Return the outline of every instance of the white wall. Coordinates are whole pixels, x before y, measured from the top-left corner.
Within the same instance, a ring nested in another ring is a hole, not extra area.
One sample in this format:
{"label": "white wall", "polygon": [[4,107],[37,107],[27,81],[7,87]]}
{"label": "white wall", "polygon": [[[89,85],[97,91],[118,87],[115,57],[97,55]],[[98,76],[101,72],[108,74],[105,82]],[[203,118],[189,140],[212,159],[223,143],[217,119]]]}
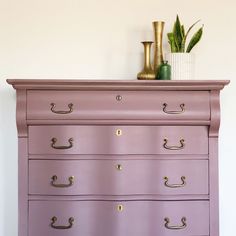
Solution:
{"label": "white wall", "polygon": [[[116,79],[136,79],[136,75],[142,67],[142,47],[139,41],[153,39],[151,21],[156,20],[166,20],[166,30],[170,28],[177,12],[187,26],[200,18],[204,24],[204,36],[201,42],[195,50],[197,57],[197,70],[198,78],[205,79],[232,79],[231,84],[222,93],[222,122],[220,135],[220,202],[221,236],[235,236],[236,202],[236,193],[235,189],[236,173],[235,168],[236,164],[235,151],[236,112],[235,108],[236,84],[234,80],[236,76],[235,66],[236,42],[236,27],[232,24],[236,23],[236,16],[235,12],[236,4],[235,0],[202,0],[194,1],[184,0],[172,1],[148,0],[42,0],[0,0],[0,154],[0,236],[17,236],[17,138],[15,122],[15,91],[5,83],[6,78],[26,78],[31,79],[38,78],[47,79],[51,78]],[[167,40],[165,35],[165,52],[167,47]]]}

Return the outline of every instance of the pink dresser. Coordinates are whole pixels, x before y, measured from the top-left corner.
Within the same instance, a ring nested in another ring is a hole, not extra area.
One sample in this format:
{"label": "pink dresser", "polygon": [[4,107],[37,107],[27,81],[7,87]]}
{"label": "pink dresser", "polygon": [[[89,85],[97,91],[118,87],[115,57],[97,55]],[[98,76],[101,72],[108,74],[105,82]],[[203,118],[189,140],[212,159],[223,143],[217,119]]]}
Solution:
{"label": "pink dresser", "polygon": [[108,81],[60,80],[7,80],[17,90],[17,111],[16,115],[19,141],[19,236],[186,236],[219,236],[218,204],[218,134],[220,119],[219,92],[230,81]]}

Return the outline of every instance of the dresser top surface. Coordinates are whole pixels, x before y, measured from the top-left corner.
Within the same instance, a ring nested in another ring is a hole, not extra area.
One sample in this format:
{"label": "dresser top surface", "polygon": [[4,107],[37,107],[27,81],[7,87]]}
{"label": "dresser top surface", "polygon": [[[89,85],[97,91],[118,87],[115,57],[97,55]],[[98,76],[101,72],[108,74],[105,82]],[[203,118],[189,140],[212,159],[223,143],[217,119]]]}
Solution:
{"label": "dresser top surface", "polygon": [[44,89],[55,90],[59,89],[68,90],[218,90],[223,89],[225,85],[229,84],[230,80],[172,80],[168,81],[162,80],[126,80],[68,80],[64,79],[58,80],[50,79],[52,80],[40,79],[8,79],[7,82],[12,85],[16,89]]}

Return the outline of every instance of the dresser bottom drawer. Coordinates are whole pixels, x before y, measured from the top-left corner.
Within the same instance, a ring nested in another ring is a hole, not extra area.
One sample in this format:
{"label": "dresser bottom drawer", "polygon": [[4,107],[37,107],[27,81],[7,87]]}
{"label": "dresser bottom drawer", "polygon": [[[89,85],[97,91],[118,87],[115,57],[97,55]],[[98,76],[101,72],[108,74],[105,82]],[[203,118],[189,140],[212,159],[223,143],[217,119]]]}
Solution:
{"label": "dresser bottom drawer", "polygon": [[29,204],[29,236],[118,236],[129,236],[131,235],[140,236],[205,236],[209,235],[209,201],[118,201],[30,201]]}

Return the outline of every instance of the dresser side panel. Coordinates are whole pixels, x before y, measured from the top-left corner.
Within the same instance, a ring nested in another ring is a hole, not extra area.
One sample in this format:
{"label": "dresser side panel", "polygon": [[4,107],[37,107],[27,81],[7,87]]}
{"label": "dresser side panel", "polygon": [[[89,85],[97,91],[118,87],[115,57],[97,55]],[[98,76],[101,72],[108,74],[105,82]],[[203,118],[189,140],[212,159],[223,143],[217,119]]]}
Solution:
{"label": "dresser side panel", "polygon": [[209,185],[210,193],[210,236],[219,236],[219,191],[218,170],[218,138],[210,138],[209,143],[209,181],[210,187]]}
{"label": "dresser side panel", "polygon": [[209,182],[210,204],[210,236],[219,236],[219,195],[218,166],[218,140],[220,121],[220,91],[218,90],[215,90],[211,91],[211,122],[209,132]]}
{"label": "dresser side panel", "polygon": [[16,118],[17,127],[18,131],[18,218],[18,236],[28,236],[28,137],[27,139],[28,134],[28,130],[26,122],[26,106],[27,102],[26,89],[17,89],[16,93],[17,95]]}
{"label": "dresser side panel", "polygon": [[27,236],[28,234],[28,158],[27,154],[28,150],[28,139],[26,138],[19,138],[18,141],[18,148],[19,152],[18,157],[19,155],[18,164],[18,218],[18,235],[21,236]]}

